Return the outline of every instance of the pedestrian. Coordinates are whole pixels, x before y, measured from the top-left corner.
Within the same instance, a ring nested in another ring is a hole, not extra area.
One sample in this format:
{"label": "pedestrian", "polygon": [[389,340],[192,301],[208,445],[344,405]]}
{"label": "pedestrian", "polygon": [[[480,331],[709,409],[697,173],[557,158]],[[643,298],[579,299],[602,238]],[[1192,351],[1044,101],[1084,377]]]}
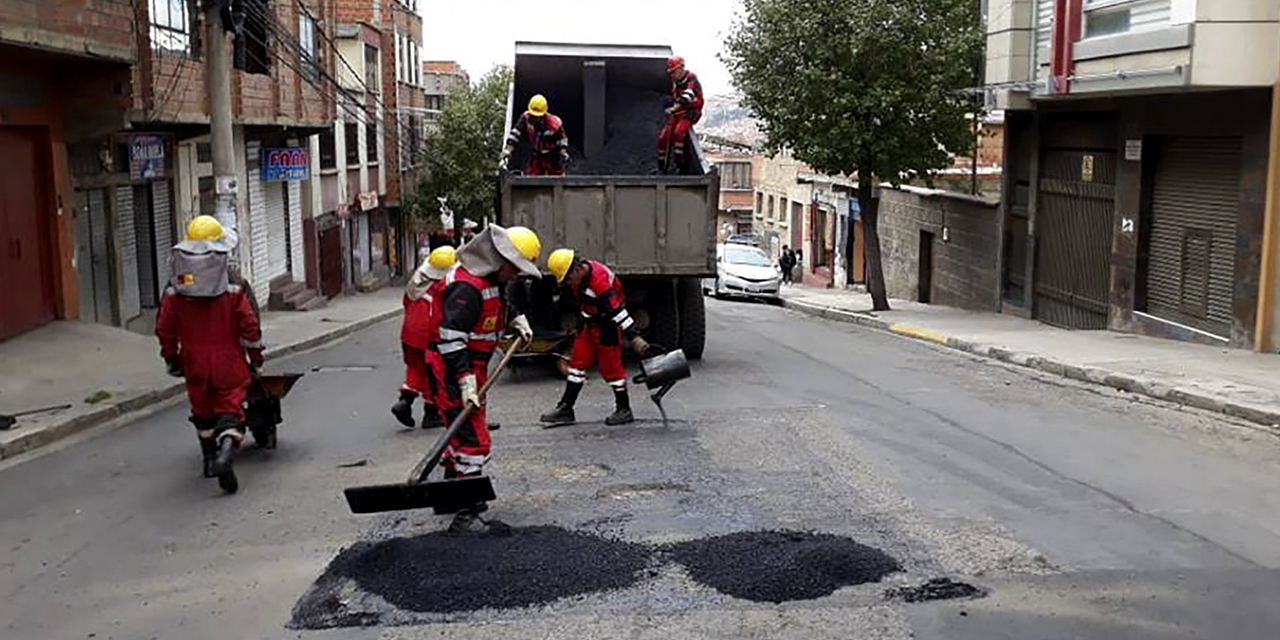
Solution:
{"label": "pedestrian", "polygon": [[659,135],[658,146],[658,164],[660,173],[666,174],[673,164],[678,174],[688,174],[687,157],[687,143],[691,129],[701,118],[705,102],[701,85],[696,75],[685,68],[685,60],[679,56],[673,56],[667,60],[667,70],[671,85],[671,94],[675,104],[666,109],[667,120]]}
{"label": "pedestrian", "polygon": [[222,225],[213,216],[201,215],[188,224],[186,240],[173,248],[173,278],[162,294],[155,330],[170,374],[184,379],[191,410],[190,420],[196,428],[201,446],[204,478],[216,478],[224,492],[233,493],[239,489],[233,468],[234,453],[241,446],[246,428],[244,406],[251,378],[257,376],[263,360],[260,323],[245,289],[230,278],[229,249]]}
{"label": "pedestrian", "polygon": [[792,268],[794,264],[795,257],[788,245],[784,245],[778,260],[778,265],[782,275],[782,280],[783,284],[792,282]]}
{"label": "pedestrian", "polygon": [[803,283],[803,251],[800,249],[796,249],[793,254],[792,267],[792,283]]}
{"label": "pedestrian", "polygon": [[618,425],[634,422],[634,416],[630,406],[625,369],[622,362],[622,341],[624,334],[629,345],[637,354],[644,355],[649,347],[627,310],[621,281],[607,266],[597,261],[579,258],[574,250],[565,248],[554,251],[548,258],[548,268],[557,281],[572,293],[579,308],[581,324],[574,341],[563,395],[553,410],[541,416],[541,421],[551,427],[575,422],[574,406],[586,380],[586,370],[594,363],[598,364],[601,375],[614,392],[615,411],[605,419],[605,425]]}
{"label": "pedestrian", "polygon": [[[444,451],[441,463],[446,479],[479,475],[491,455],[491,441],[485,408],[478,393],[486,378],[490,359],[497,347],[504,323],[505,309],[501,288],[522,276],[541,277],[536,264],[541,251],[540,239],[532,230],[524,227],[503,228],[497,225],[490,225],[458,251],[456,265],[447,272],[439,295],[433,295],[433,312],[440,320],[436,377],[440,382],[437,403],[450,423],[461,413],[466,402],[474,407],[466,422]],[[479,516],[488,507],[483,502],[461,508],[450,527],[455,532],[484,531],[486,526]],[[517,315],[507,326],[526,340],[533,335],[525,315]]]}
{"label": "pedestrian", "polygon": [[532,97],[529,102],[527,111],[517,120],[508,134],[502,153],[502,167],[506,166],[515,148],[523,139],[531,146],[531,154],[525,170],[526,175],[537,176],[541,175],[556,176],[564,175],[569,158],[569,141],[562,122],[559,117],[549,113],[547,99],[540,94]]}
{"label": "pedestrian", "polygon": [[439,319],[433,313],[433,298],[441,293],[443,280],[448,270],[456,264],[456,250],[449,245],[434,249],[414,273],[405,288],[403,299],[404,312],[401,331],[402,354],[405,367],[405,377],[400,389],[400,396],[390,410],[400,423],[409,428],[414,427],[413,403],[420,396],[423,400],[423,414],[420,426],[424,429],[442,426],[443,419],[436,403],[438,392],[438,381],[435,376],[436,367],[433,363],[439,356],[435,346],[439,339]]}

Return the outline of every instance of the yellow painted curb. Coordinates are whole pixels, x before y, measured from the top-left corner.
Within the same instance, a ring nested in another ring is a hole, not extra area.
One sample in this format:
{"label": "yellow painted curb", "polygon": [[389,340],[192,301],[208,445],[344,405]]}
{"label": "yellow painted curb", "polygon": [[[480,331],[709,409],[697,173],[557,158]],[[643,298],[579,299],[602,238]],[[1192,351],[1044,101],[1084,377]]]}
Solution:
{"label": "yellow painted curb", "polygon": [[948,342],[947,336],[931,331],[915,327],[901,323],[897,323],[890,326],[889,330],[894,333],[944,345]]}

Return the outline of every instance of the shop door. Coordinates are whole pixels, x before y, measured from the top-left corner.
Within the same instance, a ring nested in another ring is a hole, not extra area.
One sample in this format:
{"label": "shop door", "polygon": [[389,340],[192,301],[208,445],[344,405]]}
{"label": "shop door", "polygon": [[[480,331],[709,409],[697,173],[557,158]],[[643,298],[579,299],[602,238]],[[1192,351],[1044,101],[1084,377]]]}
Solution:
{"label": "shop door", "polygon": [[46,228],[48,201],[45,191],[49,182],[41,148],[44,137],[42,130],[31,128],[0,127],[0,156],[3,160],[4,170],[0,172],[0,274],[0,340],[31,329],[53,320],[55,312],[48,255],[49,245]]}

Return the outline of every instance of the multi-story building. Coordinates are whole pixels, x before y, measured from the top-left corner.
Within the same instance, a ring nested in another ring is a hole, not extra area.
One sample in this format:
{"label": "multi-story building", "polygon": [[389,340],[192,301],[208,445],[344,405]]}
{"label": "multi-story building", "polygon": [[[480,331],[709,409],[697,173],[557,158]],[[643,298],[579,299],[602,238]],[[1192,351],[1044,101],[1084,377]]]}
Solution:
{"label": "multi-story building", "polygon": [[[202,20],[194,2],[100,0],[8,0],[0,5],[0,153],[6,158],[3,234],[11,249],[3,251],[5,286],[0,339],[56,318],[73,318],[148,331],[168,273],[168,251],[191,216],[212,211],[216,187],[210,164]],[[320,35],[331,30],[331,18],[320,0],[243,0],[244,30],[236,37],[232,95],[239,190],[239,266],[265,304],[272,281],[284,282],[303,272],[302,208],[306,137],[332,122],[332,97],[316,81],[331,72],[320,46]],[[280,171],[281,166],[301,164],[297,171]]]}
{"label": "multi-story building", "polygon": [[[767,250],[777,257],[785,246],[802,254],[801,272],[804,282],[815,286],[840,288],[864,282],[862,226],[855,207],[851,205],[856,185],[846,178],[819,174],[786,151],[762,159],[754,192],[753,215],[755,232],[764,237]],[[854,261],[847,260],[846,255],[855,256]]]}
{"label": "multi-story building", "polygon": [[449,94],[459,89],[466,87],[470,82],[469,76],[456,61],[424,61],[423,66],[423,75],[425,96],[426,114],[428,126],[436,126]]}
{"label": "multi-story building", "polygon": [[986,80],[991,103],[1006,110],[1006,165],[1002,196],[1004,204],[1003,300],[1008,311],[1075,328],[1108,328],[1241,347],[1254,345],[1259,314],[1260,268],[1267,170],[1271,86],[1276,82],[1280,5],[1270,0],[989,0]]}

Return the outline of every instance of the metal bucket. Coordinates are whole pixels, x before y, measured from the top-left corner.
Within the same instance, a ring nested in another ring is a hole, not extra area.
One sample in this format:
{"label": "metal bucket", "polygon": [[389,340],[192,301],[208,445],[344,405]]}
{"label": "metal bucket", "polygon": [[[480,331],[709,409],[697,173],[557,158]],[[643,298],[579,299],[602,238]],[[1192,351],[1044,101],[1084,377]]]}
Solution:
{"label": "metal bucket", "polygon": [[668,419],[662,403],[663,398],[677,382],[691,377],[691,371],[686,357],[683,350],[678,349],[664,354],[641,360],[640,364],[642,373],[634,380],[638,383],[643,383],[651,391],[650,398],[658,408],[665,425]]}
{"label": "metal bucket", "polygon": [[651,390],[660,389],[665,386],[691,377],[691,371],[686,357],[683,350],[678,349],[661,355],[642,360],[640,364],[643,375],[642,382]]}

